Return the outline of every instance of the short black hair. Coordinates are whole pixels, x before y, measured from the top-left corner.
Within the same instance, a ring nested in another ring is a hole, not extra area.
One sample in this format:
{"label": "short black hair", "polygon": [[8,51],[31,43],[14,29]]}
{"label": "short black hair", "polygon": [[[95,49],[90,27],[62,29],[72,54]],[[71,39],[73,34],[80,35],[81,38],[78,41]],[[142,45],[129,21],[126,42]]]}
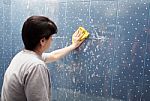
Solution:
{"label": "short black hair", "polygon": [[42,38],[48,39],[50,36],[57,33],[57,27],[55,23],[51,20],[48,18],[44,16],[32,16],[30,17],[24,22],[22,30],[22,38],[25,48],[25,49],[30,50],[34,50],[37,46]]}

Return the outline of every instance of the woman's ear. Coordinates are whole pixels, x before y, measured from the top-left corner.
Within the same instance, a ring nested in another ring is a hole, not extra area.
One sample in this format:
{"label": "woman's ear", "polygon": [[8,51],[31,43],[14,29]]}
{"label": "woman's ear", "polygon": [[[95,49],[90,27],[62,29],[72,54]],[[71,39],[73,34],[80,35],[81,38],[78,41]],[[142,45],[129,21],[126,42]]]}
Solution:
{"label": "woman's ear", "polygon": [[45,46],[46,42],[46,39],[44,38],[43,37],[40,41],[40,45],[43,46]]}

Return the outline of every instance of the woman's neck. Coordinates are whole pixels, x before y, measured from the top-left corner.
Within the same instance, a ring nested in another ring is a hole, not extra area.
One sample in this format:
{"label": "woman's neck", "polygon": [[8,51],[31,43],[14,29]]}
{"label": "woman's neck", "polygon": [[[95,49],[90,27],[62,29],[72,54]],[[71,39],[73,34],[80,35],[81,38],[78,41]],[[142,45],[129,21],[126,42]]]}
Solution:
{"label": "woman's neck", "polygon": [[38,48],[37,47],[34,51],[35,53],[41,56],[43,52],[42,49]]}

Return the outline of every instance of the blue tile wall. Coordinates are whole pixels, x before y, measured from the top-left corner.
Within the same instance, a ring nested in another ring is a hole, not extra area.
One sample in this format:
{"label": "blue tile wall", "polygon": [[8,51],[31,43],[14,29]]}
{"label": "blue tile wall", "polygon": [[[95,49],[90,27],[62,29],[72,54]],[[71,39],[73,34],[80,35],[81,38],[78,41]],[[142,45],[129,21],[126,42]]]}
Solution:
{"label": "blue tile wall", "polygon": [[56,23],[58,27],[58,34],[54,35],[53,43],[48,51],[50,52],[57,49],[67,46],[71,44],[71,36],[79,26],[85,27],[90,33],[90,37],[77,49],[73,51],[65,57],[55,62],[48,64],[51,76],[52,82],[52,101],[150,101],[150,32],[150,12],[150,0],[1,0],[0,3],[0,49],[0,90],[3,82],[3,76],[5,71],[14,55],[22,49],[23,45],[21,37],[21,30],[23,22],[30,16],[35,15],[43,15],[48,17]]}

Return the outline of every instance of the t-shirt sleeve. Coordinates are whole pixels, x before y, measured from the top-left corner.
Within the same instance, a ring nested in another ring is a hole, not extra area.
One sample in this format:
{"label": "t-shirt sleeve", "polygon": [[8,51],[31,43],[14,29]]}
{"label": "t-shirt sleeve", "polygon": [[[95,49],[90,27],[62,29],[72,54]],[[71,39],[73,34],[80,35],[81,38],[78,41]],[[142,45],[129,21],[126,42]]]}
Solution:
{"label": "t-shirt sleeve", "polygon": [[25,88],[24,86],[26,97],[27,97],[27,101],[50,101],[50,81],[48,69],[44,66],[44,65],[40,64],[35,66],[30,70],[29,70],[25,78],[24,77],[25,81]]}
{"label": "t-shirt sleeve", "polygon": [[42,56],[42,60],[46,63],[50,62],[48,60],[48,58],[50,54],[51,53],[43,53]]}

